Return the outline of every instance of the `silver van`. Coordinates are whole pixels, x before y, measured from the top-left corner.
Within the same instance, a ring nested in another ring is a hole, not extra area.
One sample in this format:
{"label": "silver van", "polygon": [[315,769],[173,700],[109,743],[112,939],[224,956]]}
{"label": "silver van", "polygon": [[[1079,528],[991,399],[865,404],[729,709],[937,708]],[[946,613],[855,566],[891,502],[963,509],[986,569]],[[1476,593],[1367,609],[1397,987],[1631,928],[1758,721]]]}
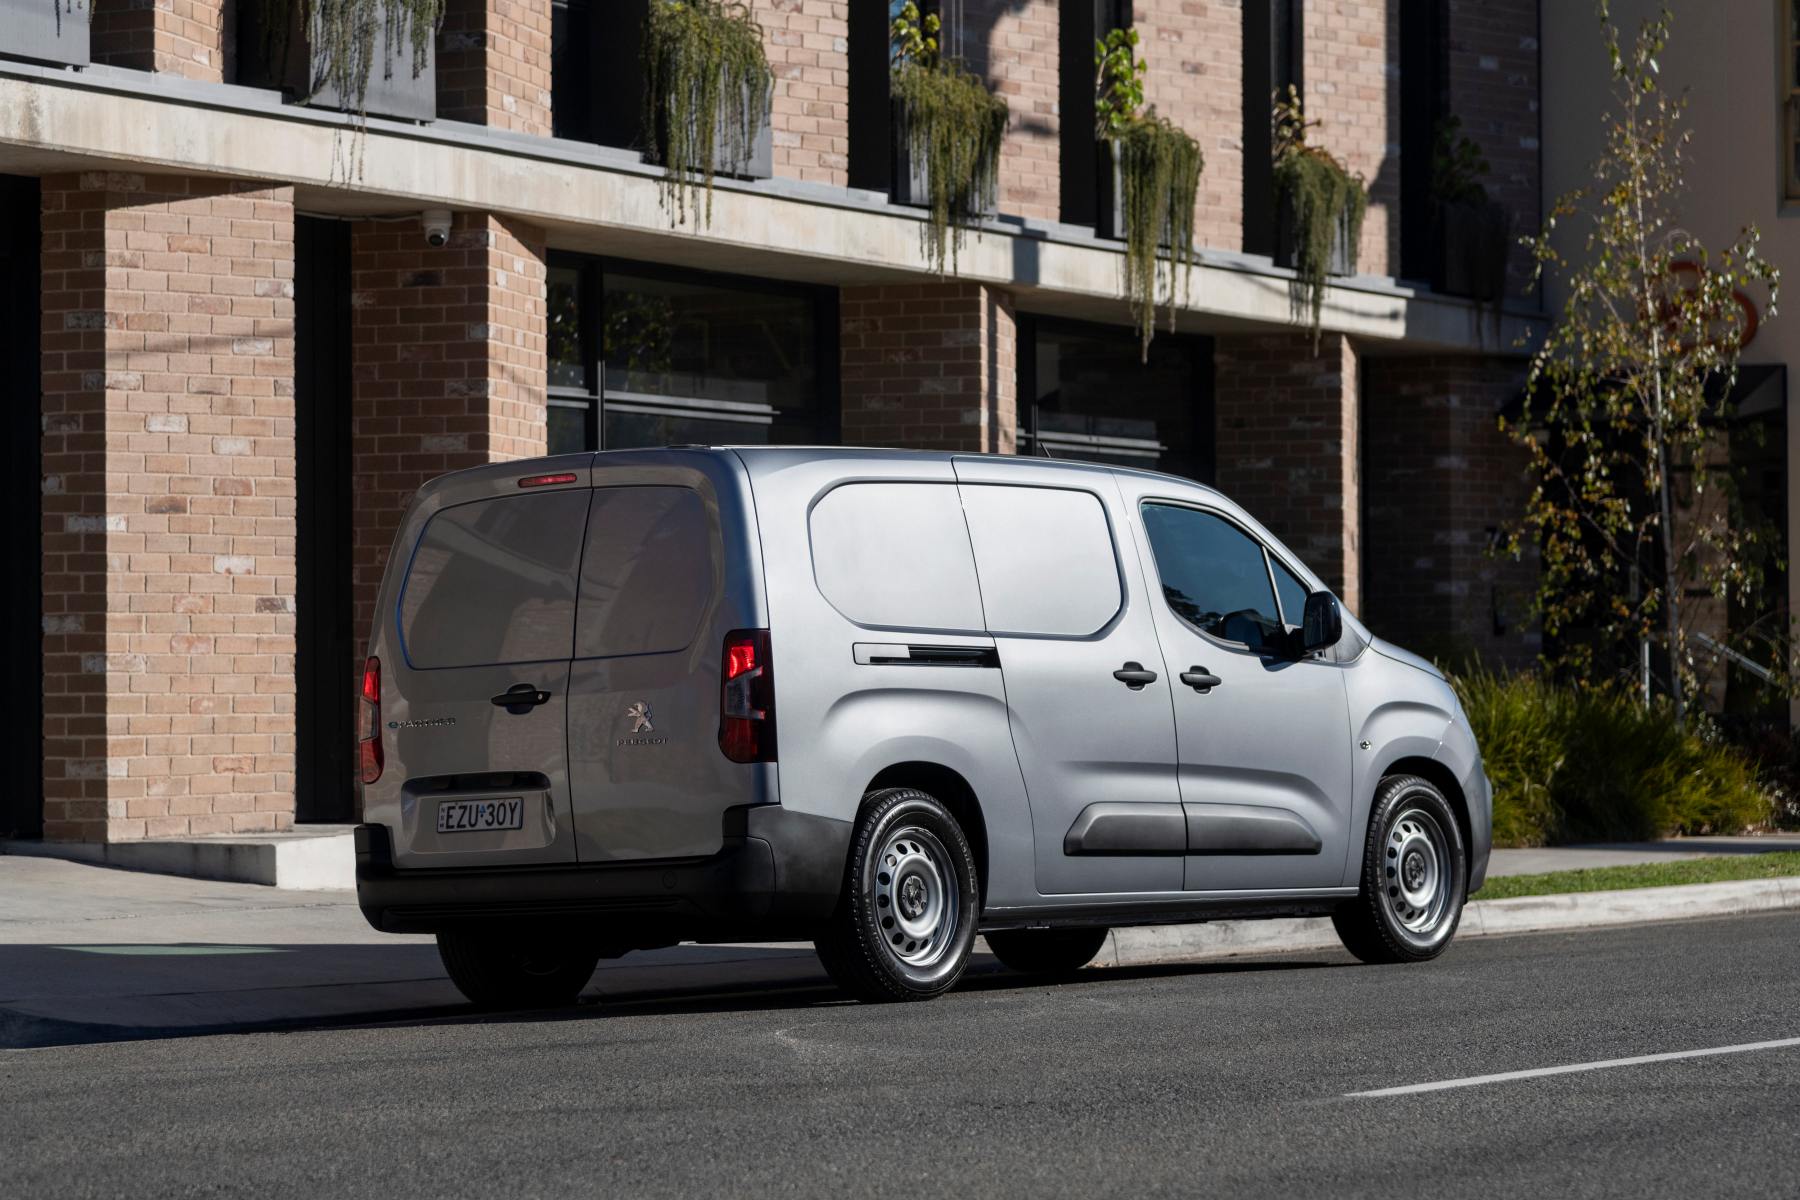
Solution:
{"label": "silver van", "polygon": [[863,1000],[927,999],[956,984],[979,932],[1000,961],[1026,972],[1068,973],[1095,957],[1110,927],[1254,917],[1330,915],[1348,950],[1368,963],[1430,960],[1446,947],[1490,857],[1490,786],[1454,691],[1430,664],[1371,636],[1281,542],[1218,491],[1164,475],[1059,461],[887,450],[675,447],[503,463],[449,475],[424,486],[403,520],[382,586],[362,685],[357,879],[361,909],[378,930],[436,933],[447,972],[472,1002],[494,1008],[571,1002],[602,957],[684,941],[811,939],[835,982]]}

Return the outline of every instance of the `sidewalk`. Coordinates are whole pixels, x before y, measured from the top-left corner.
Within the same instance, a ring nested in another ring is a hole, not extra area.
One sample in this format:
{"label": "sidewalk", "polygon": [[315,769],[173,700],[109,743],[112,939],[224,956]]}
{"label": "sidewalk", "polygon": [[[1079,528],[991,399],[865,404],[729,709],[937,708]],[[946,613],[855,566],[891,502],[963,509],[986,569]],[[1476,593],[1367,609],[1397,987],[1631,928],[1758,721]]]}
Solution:
{"label": "sidewalk", "polygon": [[[382,1018],[426,1019],[467,1010],[443,973],[432,938],[377,934],[365,924],[351,893],[298,891],[141,873],[49,858],[0,856],[0,1049]],[[773,988],[825,988],[828,983],[809,946],[797,943],[720,947],[682,946],[602,963],[587,991],[588,999],[613,1002]],[[1800,906],[1800,881],[1767,881],[1471,903],[1461,936]],[[1279,920],[1120,930],[1109,941],[1096,966],[1134,966],[1293,950],[1334,950],[1337,943],[1328,921]],[[1776,838],[1696,839],[1639,846],[1496,852],[1494,875],[1800,847],[1800,835]],[[979,943],[975,974],[1002,970]]]}

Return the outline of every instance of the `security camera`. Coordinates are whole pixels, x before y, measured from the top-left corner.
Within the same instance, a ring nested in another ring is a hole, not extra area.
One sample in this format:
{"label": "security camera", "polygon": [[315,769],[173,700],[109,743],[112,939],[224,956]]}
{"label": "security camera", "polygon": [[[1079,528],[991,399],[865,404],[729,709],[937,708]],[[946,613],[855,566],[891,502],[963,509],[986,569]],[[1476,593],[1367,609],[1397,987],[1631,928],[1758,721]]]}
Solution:
{"label": "security camera", "polygon": [[421,213],[421,220],[427,244],[435,249],[446,245],[450,236],[452,220],[450,210],[442,209],[430,209]]}

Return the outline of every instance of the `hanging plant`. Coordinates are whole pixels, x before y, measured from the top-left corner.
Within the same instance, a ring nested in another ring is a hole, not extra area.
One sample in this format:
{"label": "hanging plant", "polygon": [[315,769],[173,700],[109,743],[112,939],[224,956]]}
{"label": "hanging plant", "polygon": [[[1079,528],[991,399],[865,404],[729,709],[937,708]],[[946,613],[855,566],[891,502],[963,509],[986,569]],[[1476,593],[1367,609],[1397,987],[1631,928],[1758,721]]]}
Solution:
{"label": "hanging plant", "polygon": [[1355,271],[1360,235],[1368,199],[1360,176],[1353,175],[1330,153],[1306,142],[1306,131],[1318,123],[1306,121],[1298,91],[1290,85],[1285,99],[1277,96],[1273,111],[1274,185],[1277,201],[1285,206],[1292,220],[1294,233],[1293,263],[1299,295],[1299,305],[1307,315],[1316,350],[1320,333],[1324,286],[1334,252],[1340,245],[1350,273]]}
{"label": "hanging plant", "polygon": [[943,275],[947,261],[953,274],[965,233],[979,221],[995,200],[1000,149],[1009,111],[1005,100],[992,94],[979,78],[938,54],[938,19],[934,13],[921,17],[916,3],[905,4],[890,28],[895,51],[891,77],[892,95],[902,108],[905,145],[913,163],[922,165],[928,199],[926,223],[921,227],[921,249],[932,270]]}
{"label": "hanging plant", "polygon": [[665,168],[662,198],[675,223],[684,223],[693,210],[711,224],[713,177],[720,163],[746,163],[766,122],[773,83],[761,29],[747,4],[720,0],[651,0],[644,28],[645,126],[651,137],[655,156]]}
{"label": "hanging plant", "polygon": [[[1142,112],[1144,63],[1134,53],[1140,37],[1135,29],[1114,29],[1096,45],[1096,133],[1110,148],[1118,178],[1126,244],[1123,266],[1124,286],[1141,339],[1141,353],[1145,362],[1155,329],[1155,311],[1159,290],[1164,294],[1170,332],[1174,331],[1177,308],[1185,301],[1190,272],[1198,257],[1193,240],[1198,183],[1204,164],[1199,144],[1183,130],[1156,114],[1154,107]],[[1168,267],[1162,268],[1162,246],[1168,246]]]}

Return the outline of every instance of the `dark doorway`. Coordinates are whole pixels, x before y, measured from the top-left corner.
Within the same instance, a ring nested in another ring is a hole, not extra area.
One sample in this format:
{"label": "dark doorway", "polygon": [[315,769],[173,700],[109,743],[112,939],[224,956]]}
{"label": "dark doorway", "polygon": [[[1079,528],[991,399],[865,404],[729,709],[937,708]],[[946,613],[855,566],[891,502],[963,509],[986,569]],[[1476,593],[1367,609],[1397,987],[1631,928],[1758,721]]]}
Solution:
{"label": "dark doorway", "polygon": [[0,176],[0,399],[5,431],[5,561],[11,566],[0,599],[0,670],[8,699],[2,749],[10,770],[6,788],[0,790],[0,837],[41,838],[43,741],[41,571],[31,566],[42,562],[41,496],[40,293],[40,203],[38,179]]}
{"label": "dark doorway", "polygon": [[354,666],[356,651],[351,582],[351,293],[349,224],[336,220],[301,217],[296,220],[295,380],[297,629],[296,633],[296,821],[339,823],[355,820],[352,763]]}

